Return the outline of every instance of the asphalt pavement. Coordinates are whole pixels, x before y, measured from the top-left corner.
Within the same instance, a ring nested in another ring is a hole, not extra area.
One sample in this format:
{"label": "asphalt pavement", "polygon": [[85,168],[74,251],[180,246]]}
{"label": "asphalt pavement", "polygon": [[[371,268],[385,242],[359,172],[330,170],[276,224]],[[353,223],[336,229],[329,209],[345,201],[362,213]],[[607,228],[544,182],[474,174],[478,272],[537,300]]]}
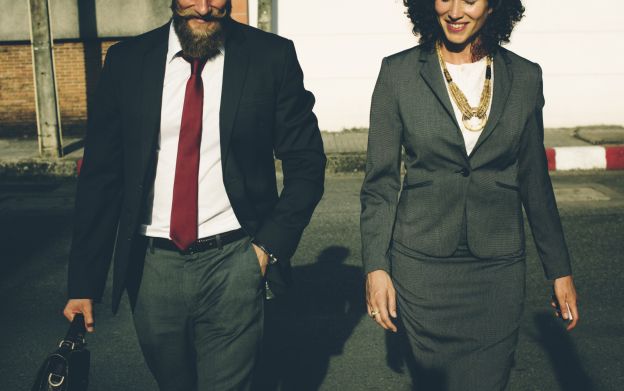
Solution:
{"label": "asphalt pavement", "polygon": [[[267,303],[266,341],[259,379],[259,390],[337,390],[410,390],[410,377],[403,355],[404,342],[397,336],[388,335],[366,316],[360,260],[359,217],[359,190],[362,174],[337,174],[328,176],[325,196],[318,208],[293,260],[294,286],[290,295],[278,302]],[[532,240],[528,238],[526,299],[516,363],[512,372],[510,390],[552,391],[563,390],[621,390],[624,382],[624,368],[620,361],[624,356],[624,315],[621,304],[624,300],[624,287],[621,283],[624,267],[624,170],[577,173],[555,173],[553,178],[567,239],[574,262],[574,274],[580,296],[581,322],[576,330],[567,334],[559,320],[553,318],[548,303],[550,287],[543,275]],[[66,261],[71,238],[74,181],[17,181],[0,182],[0,298],[0,391],[27,390],[40,363],[65,333],[67,324],[61,314],[65,299]],[[96,332],[87,337],[92,355],[91,390],[147,391],[156,389],[139,350],[126,300],[116,317],[110,314],[110,283],[103,303],[96,307]]]}

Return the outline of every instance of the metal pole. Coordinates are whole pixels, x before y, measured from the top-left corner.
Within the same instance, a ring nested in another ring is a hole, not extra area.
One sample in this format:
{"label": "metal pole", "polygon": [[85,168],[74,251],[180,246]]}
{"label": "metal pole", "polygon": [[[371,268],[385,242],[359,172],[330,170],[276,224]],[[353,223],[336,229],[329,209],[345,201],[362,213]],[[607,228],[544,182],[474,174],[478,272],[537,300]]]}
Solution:
{"label": "metal pole", "polygon": [[258,0],[258,28],[265,31],[270,32],[272,31],[272,0]]}
{"label": "metal pole", "polygon": [[29,0],[31,28],[31,35],[33,59],[33,63],[38,131],[39,150],[41,157],[54,158],[62,157],[62,143],[59,112],[55,79],[52,40],[48,0]]}

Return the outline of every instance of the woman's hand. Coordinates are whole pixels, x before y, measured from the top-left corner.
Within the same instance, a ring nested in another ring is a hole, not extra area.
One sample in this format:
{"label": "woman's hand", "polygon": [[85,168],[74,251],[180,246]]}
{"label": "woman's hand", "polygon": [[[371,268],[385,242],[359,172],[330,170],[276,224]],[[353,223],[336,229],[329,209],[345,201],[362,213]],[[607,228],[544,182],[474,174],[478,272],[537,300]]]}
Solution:
{"label": "woman's hand", "polygon": [[[558,277],[554,282],[554,291],[560,310],[555,313],[558,318],[560,316],[569,321],[571,312],[572,319],[567,326],[567,330],[569,331],[575,328],[579,320],[579,315],[577,303],[577,295],[572,276]],[[557,308],[557,304],[554,300],[550,303],[553,308]],[[567,311],[569,306],[570,313]]]}
{"label": "woman's hand", "polygon": [[368,310],[368,314],[384,329],[396,332],[397,328],[392,321],[391,317],[396,319],[397,315],[396,308],[396,292],[389,274],[383,270],[377,270],[367,274],[366,289],[366,297]]}

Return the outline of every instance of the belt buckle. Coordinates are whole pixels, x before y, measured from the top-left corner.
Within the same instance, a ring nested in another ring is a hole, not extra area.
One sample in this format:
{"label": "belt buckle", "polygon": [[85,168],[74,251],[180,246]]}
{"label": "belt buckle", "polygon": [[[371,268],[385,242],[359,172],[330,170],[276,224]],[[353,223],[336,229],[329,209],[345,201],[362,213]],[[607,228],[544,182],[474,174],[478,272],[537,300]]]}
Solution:
{"label": "belt buckle", "polygon": [[212,248],[211,241],[210,239],[206,239],[202,241],[200,240],[195,241],[193,244],[192,243],[189,247],[186,251],[187,251],[188,255],[192,255],[200,253]]}
{"label": "belt buckle", "polygon": [[187,255],[193,255],[198,253],[199,252],[196,248],[196,243],[194,243],[188,247],[186,251]]}

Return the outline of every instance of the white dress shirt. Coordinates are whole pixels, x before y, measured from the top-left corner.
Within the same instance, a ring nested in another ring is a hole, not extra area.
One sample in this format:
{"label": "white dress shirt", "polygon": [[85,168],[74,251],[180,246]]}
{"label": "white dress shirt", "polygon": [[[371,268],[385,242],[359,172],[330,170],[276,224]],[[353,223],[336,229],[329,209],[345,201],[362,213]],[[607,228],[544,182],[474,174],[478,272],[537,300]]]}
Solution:
{"label": "white dress shirt", "polygon": [[[485,57],[479,61],[472,63],[457,65],[446,62],[446,66],[453,80],[464,94],[472,107],[477,107],[479,104],[485,81],[487,62],[487,58]],[[458,124],[463,136],[467,154],[470,155],[476,144],[483,130],[477,132],[468,130],[463,124],[461,111],[451,96],[448,84],[445,82]],[[492,63],[492,71],[491,88],[493,89],[494,78],[493,65]],[[489,117],[492,102],[491,98],[486,115]]]}
{"label": "white dress shirt", "polygon": [[[163,90],[159,139],[157,153],[157,164],[153,190],[149,198],[145,216],[141,228],[141,232],[144,236],[169,238],[173,193],[179,136],[187,81],[191,74],[191,65],[178,54],[182,49],[172,24],[170,28]],[[204,91],[203,117],[198,184],[198,237],[201,238],[236,229],[241,227],[235,215],[226,192],[223,180],[220,143],[220,122],[219,118],[223,77],[225,52],[222,48],[219,54],[207,62],[201,74]]]}

